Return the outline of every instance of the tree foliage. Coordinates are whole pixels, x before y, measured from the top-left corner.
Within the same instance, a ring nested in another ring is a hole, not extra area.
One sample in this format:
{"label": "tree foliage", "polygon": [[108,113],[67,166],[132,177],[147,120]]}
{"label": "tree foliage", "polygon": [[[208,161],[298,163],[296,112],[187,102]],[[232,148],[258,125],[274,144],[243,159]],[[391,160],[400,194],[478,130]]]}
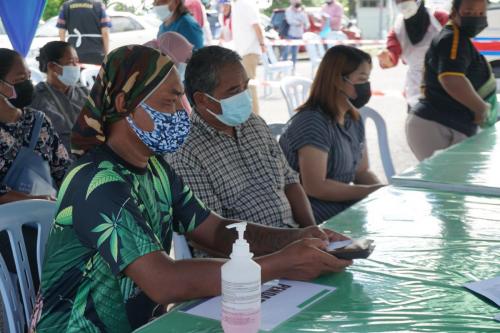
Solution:
{"label": "tree foliage", "polygon": [[64,0],[47,0],[46,6],[42,17],[43,20],[46,20],[50,18],[59,14],[60,8],[61,6],[64,2]]}

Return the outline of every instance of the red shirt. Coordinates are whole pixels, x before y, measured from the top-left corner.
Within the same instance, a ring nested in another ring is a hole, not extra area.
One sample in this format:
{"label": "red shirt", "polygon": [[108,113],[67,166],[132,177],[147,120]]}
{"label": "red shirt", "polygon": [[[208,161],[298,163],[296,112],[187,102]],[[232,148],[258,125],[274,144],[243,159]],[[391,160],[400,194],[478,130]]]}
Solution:
{"label": "red shirt", "polygon": [[[402,52],[401,46],[393,27],[388,34],[386,48],[390,53],[393,64],[397,64],[400,56]],[[447,12],[441,11],[435,11],[434,16],[439,22],[443,26],[448,22],[449,16]]]}

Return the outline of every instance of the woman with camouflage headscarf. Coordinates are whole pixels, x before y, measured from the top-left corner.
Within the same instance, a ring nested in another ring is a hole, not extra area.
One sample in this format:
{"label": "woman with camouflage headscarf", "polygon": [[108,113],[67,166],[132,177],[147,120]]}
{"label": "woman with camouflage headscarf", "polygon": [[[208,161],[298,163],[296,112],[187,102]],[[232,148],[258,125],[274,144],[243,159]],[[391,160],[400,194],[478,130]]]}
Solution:
{"label": "woman with camouflage headscarf", "polygon": [[[184,234],[205,249],[227,256],[236,235],[224,227],[235,222],[219,217],[204,206],[158,154],[175,151],[183,142],[189,130],[189,120],[179,101],[183,91],[178,74],[170,59],[153,49],[143,46],[127,46],[115,50],[108,55],[96,82],[73,130],[72,143],[74,153],[82,155],[65,178],[59,192],[54,224],[46,246],[41,285],[31,324],[32,332],[129,332],[144,324],[154,315],[157,305],[216,295],[220,293],[220,269],[224,261],[211,259],[174,261],[169,256],[173,230]],[[249,224],[245,234],[255,254],[260,255],[280,250],[275,254],[256,259],[262,267],[263,280],[285,277],[299,279],[313,278],[324,272],[340,270],[348,264],[339,265],[333,256],[319,250],[327,247],[320,238],[333,240],[346,238],[332,232],[314,227],[303,229],[278,229]]]}
{"label": "woman with camouflage headscarf", "polygon": [[83,155],[68,174],[59,192],[58,207],[53,230],[48,241],[40,293],[33,321],[38,332],[86,331],[96,327],[104,331],[126,332],[146,322],[152,315],[156,304],[139,291],[136,284],[124,273],[125,268],[136,259],[154,251],[169,251],[173,229],[179,232],[190,231],[205,219],[210,213],[162,160],[151,155],[175,150],[184,140],[189,130],[189,119],[186,113],[178,108],[183,89],[170,59],[147,47],[131,46],[118,49],[109,55],[74,128],[72,143],[75,154]]}

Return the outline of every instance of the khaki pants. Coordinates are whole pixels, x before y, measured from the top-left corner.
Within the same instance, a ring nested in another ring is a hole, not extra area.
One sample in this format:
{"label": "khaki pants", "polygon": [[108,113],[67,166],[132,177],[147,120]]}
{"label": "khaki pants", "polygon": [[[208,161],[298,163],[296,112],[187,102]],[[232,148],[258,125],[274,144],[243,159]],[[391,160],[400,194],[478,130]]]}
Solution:
{"label": "khaki pants", "polygon": [[[248,54],[242,57],[242,63],[245,69],[249,79],[255,80],[257,75],[257,68],[260,60],[260,56],[256,54]],[[253,103],[253,112],[258,115],[259,113],[259,104],[257,91],[257,87],[254,85],[250,85],[249,88],[252,97]]]}
{"label": "khaki pants", "polygon": [[406,135],[408,144],[416,157],[420,161],[429,157],[432,156],[435,151],[445,149],[466,139],[466,135],[443,125],[437,122],[424,119],[413,114],[408,114],[406,122]]}

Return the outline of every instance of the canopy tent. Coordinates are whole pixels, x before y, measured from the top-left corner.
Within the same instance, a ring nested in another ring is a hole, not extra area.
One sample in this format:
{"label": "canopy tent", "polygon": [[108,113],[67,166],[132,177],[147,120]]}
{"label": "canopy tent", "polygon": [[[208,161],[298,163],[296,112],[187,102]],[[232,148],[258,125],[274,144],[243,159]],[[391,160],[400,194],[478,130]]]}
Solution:
{"label": "canopy tent", "polygon": [[5,29],[13,47],[17,51],[23,56],[26,57],[30,48],[33,39],[41,16],[45,7],[46,0],[2,0],[0,3],[0,17],[3,23]]}

